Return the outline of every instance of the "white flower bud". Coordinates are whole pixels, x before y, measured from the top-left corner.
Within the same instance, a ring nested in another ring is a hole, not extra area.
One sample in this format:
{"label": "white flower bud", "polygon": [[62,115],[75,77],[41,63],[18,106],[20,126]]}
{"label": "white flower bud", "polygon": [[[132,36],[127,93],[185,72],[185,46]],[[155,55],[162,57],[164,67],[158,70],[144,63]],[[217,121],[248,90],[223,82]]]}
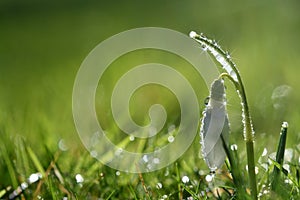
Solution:
{"label": "white flower bud", "polygon": [[206,108],[203,114],[204,114],[201,125],[200,132],[202,148],[202,153],[205,160],[207,164],[211,171],[215,171],[216,169],[221,167],[224,162],[226,155],[225,151],[223,147],[222,136],[226,144],[228,143],[229,135],[229,123],[226,108],[226,100],[224,83],[222,79],[217,79],[212,83],[210,93],[210,97]]}

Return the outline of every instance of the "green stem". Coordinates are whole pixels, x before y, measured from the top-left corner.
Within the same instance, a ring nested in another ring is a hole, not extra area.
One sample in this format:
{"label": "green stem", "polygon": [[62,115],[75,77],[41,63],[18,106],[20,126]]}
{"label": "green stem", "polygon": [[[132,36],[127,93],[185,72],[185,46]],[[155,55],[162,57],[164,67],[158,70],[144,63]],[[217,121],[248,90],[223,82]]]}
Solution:
{"label": "green stem", "polygon": [[230,166],[230,168],[228,165],[228,167],[231,172],[233,179],[234,184],[236,185],[237,191],[237,195],[238,199],[242,199],[245,198],[246,191],[243,182],[243,178],[240,172],[239,167],[238,160],[229,149],[222,135],[221,136],[221,137],[224,149],[228,158],[228,159]]}
{"label": "green stem", "polygon": [[[228,53],[221,49],[221,47],[214,41],[205,37],[206,36],[195,34],[197,33],[191,31],[190,36],[201,44],[203,48],[208,50],[206,51],[211,54],[222,66],[228,73],[224,76],[228,77],[234,84],[239,95],[241,100],[242,107],[243,113],[244,133],[244,137],[246,144],[247,151],[247,155],[248,169],[251,194],[254,200],[258,199],[257,198],[257,190],[255,170],[254,153],[254,133],[247,100],[245,91],[241,77],[239,72]],[[236,77],[231,77],[228,67],[235,73]]]}
{"label": "green stem", "polygon": [[[257,198],[257,192],[256,177],[255,171],[254,150],[254,134],[252,126],[252,123],[250,115],[249,109],[245,92],[239,73],[237,73],[237,77],[239,81],[239,82],[234,81],[234,80],[229,74],[225,73],[224,73],[219,76],[229,78],[230,81],[232,81],[236,88],[239,93],[242,103],[244,126],[244,137],[246,142],[247,156],[248,170],[249,176],[249,180],[251,191],[252,198],[256,200]],[[238,72],[237,69],[236,72]]]}
{"label": "green stem", "polygon": [[255,170],[254,153],[254,148],[253,141],[246,141],[247,155],[248,169],[249,175],[249,179],[251,191],[251,196],[252,194],[253,199],[257,199],[257,194],[256,177]]}
{"label": "green stem", "polygon": [[283,122],[281,129],[280,135],[280,139],[277,150],[276,157],[276,161],[281,168],[274,166],[273,174],[272,175],[271,186],[271,190],[275,191],[277,188],[278,182],[281,181],[277,178],[279,178],[280,169],[282,169],[282,167],[284,159],[284,155],[286,143],[287,134],[288,124],[287,122]]}

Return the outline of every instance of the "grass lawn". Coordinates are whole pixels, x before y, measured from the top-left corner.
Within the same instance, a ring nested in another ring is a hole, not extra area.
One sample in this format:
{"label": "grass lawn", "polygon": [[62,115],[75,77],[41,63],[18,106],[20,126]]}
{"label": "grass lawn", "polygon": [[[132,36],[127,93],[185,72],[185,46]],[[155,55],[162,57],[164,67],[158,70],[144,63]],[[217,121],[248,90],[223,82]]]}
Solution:
{"label": "grass lawn", "polygon": [[[300,100],[299,67],[300,3],[295,0],[284,2],[277,0],[238,2],[231,0],[225,2],[196,0],[180,1],[128,1],[108,2],[91,0],[87,1],[37,1],[1,0],[0,5],[0,194],[0,199],[206,199],[233,199],[238,186],[230,173],[230,163],[227,159],[222,168],[211,174],[201,154],[200,138],[199,133],[190,147],[177,161],[162,169],[154,172],[133,174],[112,169],[95,160],[84,147],[75,128],[72,115],[72,91],[77,72],[83,60],[96,45],[111,36],[126,30],[139,27],[162,27],[172,29],[188,35],[191,30],[204,33],[217,41],[224,49],[229,51],[241,74],[245,88],[256,134],[254,151],[256,164],[258,193],[261,199],[298,199],[300,195],[299,189],[300,113],[298,106]],[[171,66],[180,71],[190,82],[196,92],[201,113],[205,107],[204,102],[209,93],[202,78],[183,60],[170,53],[149,49],[129,53],[113,62],[98,86],[96,96],[96,107],[98,120],[109,134],[109,138],[116,144],[128,140],[128,136],[120,131],[112,119],[110,108],[110,97],[114,85],[120,76],[135,65],[154,61]],[[134,151],[142,143],[141,151],[151,151],[155,146],[167,143],[164,134],[170,132],[170,127],[176,129],[180,122],[180,108],[175,96],[165,88],[154,86],[145,86],[134,94],[130,106],[135,121],[142,126],[150,122],[146,112],[153,103],[163,104],[168,114],[167,122],[161,133],[151,139],[139,139],[126,143],[126,149]],[[231,127],[230,148],[239,147],[233,151],[235,161],[239,163],[239,171],[245,191],[249,193],[246,151],[243,135],[240,100],[231,83],[226,81],[227,105]],[[275,158],[280,138],[281,125],[284,120],[289,123],[283,166],[276,177],[277,188],[271,187],[276,167],[280,167]]]}

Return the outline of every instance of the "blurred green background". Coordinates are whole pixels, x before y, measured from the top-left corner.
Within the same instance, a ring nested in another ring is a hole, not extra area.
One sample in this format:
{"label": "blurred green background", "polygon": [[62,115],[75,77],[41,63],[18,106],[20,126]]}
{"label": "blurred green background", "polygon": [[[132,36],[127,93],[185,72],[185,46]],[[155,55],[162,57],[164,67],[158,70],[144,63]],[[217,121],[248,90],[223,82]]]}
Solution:
{"label": "blurred green background", "polygon": [[[240,71],[245,85],[259,145],[269,146],[274,150],[273,144],[277,143],[281,124],[283,120],[289,121],[290,127],[288,141],[288,147],[298,144],[300,129],[300,111],[298,103],[300,102],[300,55],[300,11],[300,1],[294,0],[283,1],[275,0],[236,1],[232,0],[226,1],[177,0],[169,1],[84,1],[78,0],[72,1],[0,0],[0,129],[3,137],[17,135],[22,136],[37,152],[42,144],[55,148],[61,138],[65,139],[69,145],[77,148],[81,143],[75,129],[72,116],[72,89],[76,74],[82,61],[97,44],[109,37],[122,31],[134,28],[151,26],[168,28],[187,34],[192,30],[203,33],[217,40],[222,47],[230,52]],[[239,102],[234,94],[228,94],[228,101],[229,109],[240,110]],[[232,119],[240,122],[240,112],[234,112]],[[203,98],[209,94],[207,90],[202,96]]]}

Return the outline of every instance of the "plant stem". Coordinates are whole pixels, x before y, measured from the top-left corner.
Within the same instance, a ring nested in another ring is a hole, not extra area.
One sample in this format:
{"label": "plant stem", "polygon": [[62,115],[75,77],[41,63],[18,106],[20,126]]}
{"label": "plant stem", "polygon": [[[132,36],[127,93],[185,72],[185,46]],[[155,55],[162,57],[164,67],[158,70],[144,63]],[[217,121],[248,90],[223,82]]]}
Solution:
{"label": "plant stem", "polygon": [[271,190],[275,191],[277,188],[277,184],[279,180],[279,176],[280,170],[282,167],[284,159],[284,157],[286,142],[287,134],[288,124],[287,122],[283,122],[281,129],[280,135],[280,139],[277,150],[276,157],[276,161],[281,168],[274,166],[274,168],[272,176],[271,185]]}
{"label": "plant stem", "polygon": [[257,193],[256,176],[255,171],[254,150],[254,131],[253,131],[251,118],[248,105],[246,96],[242,81],[237,69],[235,67],[233,68],[237,75],[238,81],[238,82],[234,81],[234,80],[229,74],[225,73],[221,74],[221,76],[225,76],[225,77],[229,78],[229,80],[233,82],[239,94],[242,104],[241,102],[243,112],[244,130],[244,138],[246,143],[247,155],[248,170],[250,187],[251,189],[251,194],[252,198],[256,200],[257,198]]}
{"label": "plant stem", "polygon": [[238,72],[237,75],[240,85],[240,96],[242,101],[242,105],[244,121],[244,137],[246,142],[247,156],[249,178],[249,181],[251,190],[251,194],[254,200],[258,199],[257,198],[257,193],[256,176],[255,171],[254,150],[254,132],[253,130],[251,118],[248,105],[246,96],[243,84],[240,76]]}
{"label": "plant stem", "polygon": [[237,195],[238,199],[242,199],[245,198],[246,192],[244,185],[243,177],[242,176],[239,169],[238,169],[239,167],[238,160],[229,149],[222,135],[221,136],[221,137],[224,149],[228,158],[228,159],[230,166],[228,166],[229,169],[232,175],[233,181],[236,186],[237,190]]}
{"label": "plant stem", "polygon": [[246,141],[247,155],[248,169],[249,175],[249,179],[251,191],[251,196],[252,194],[253,199],[257,199],[257,193],[256,178],[255,169],[254,154],[254,148],[253,141]]}
{"label": "plant stem", "polygon": [[252,198],[255,200],[257,199],[257,191],[255,170],[254,153],[254,133],[247,100],[245,91],[241,77],[239,72],[231,58],[229,54],[222,49],[216,42],[204,36],[203,34],[199,35],[194,32],[190,32],[190,37],[191,37],[201,44],[202,48],[212,55],[212,57],[216,59],[227,72],[228,73],[222,74],[230,79],[229,80],[233,82],[240,97],[241,101],[242,108],[243,114],[242,113],[244,128],[244,138],[246,143],[248,168],[250,186]]}

